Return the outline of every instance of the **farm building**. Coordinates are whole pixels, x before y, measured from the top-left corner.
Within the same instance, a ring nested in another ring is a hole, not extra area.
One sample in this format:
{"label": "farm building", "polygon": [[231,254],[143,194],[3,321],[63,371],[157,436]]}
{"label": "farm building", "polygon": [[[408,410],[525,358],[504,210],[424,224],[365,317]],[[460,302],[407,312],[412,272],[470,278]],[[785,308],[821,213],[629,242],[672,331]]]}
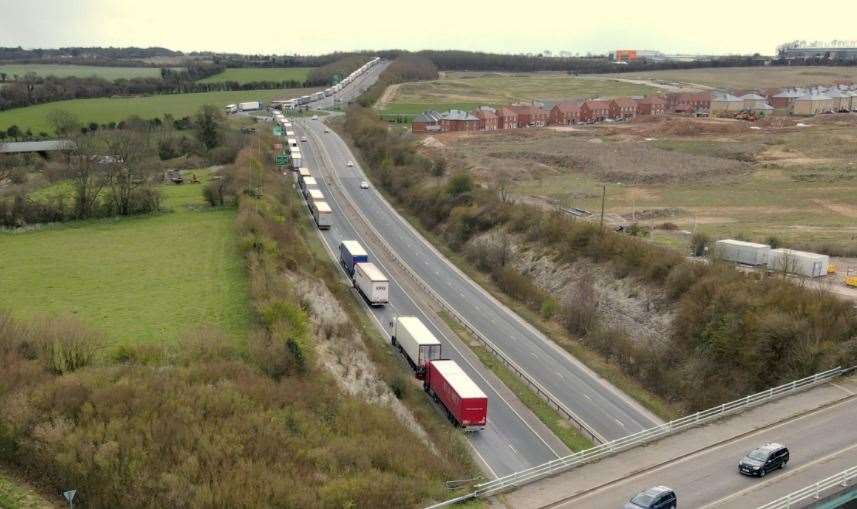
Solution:
{"label": "farm building", "polygon": [[610,107],[611,101],[599,99],[597,100],[585,101],[581,108],[581,120],[585,122],[595,122],[602,121],[610,117]]}
{"label": "farm building", "polygon": [[412,122],[412,132],[417,133],[436,132],[441,130],[441,123],[440,125],[441,114],[434,111],[426,111],[421,114],[416,116]]}
{"label": "farm building", "polygon": [[498,118],[493,108],[486,107],[482,107],[470,113],[479,120],[478,127],[479,130],[488,131],[498,130]]}
{"label": "farm building", "polygon": [[780,272],[808,277],[821,277],[827,275],[829,263],[829,257],[826,255],[782,248],[771,250],[768,256],[768,271]]}
{"label": "farm building", "polygon": [[611,100],[609,106],[611,119],[630,119],[635,117],[637,113],[637,101],[631,98],[625,97],[622,97]]}
{"label": "farm building", "polygon": [[502,107],[497,109],[495,113],[497,116],[497,123],[498,129],[511,129],[517,127],[517,113],[510,109],[506,107]]}
{"label": "farm building", "polygon": [[581,104],[577,102],[562,102],[554,105],[549,114],[549,123],[552,125],[568,125],[580,123]]}
{"label": "farm building", "polygon": [[664,114],[666,106],[666,100],[659,96],[648,96],[637,102],[637,115],[653,115],[655,116]]}

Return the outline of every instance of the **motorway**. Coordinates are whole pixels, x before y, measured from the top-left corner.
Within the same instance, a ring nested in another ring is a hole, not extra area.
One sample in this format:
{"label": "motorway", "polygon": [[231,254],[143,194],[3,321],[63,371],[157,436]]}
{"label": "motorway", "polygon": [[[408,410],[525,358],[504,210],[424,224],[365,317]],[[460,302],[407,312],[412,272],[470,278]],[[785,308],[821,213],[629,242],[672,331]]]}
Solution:
{"label": "motorway", "polygon": [[[320,137],[343,186],[343,191],[351,196],[362,215],[370,220],[375,228],[395,250],[398,256],[483,335],[488,338],[527,375],[535,380],[590,428],[599,439],[612,440],[661,423],[657,418],[594,373],[486,292],[455,267],[408,224],[375,189],[360,190],[360,180],[368,180],[344,141],[334,133],[324,134],[322,122],[308,122],[305,127]],[[348,160],[354,161],[354,167],[345,167]]]}
{"label": "motorway", "polygon": [[[580,507],[619,507],[637,492],[655,485],[667,485],[676,491],[680,506],[698,508],[738,508],[757,507],[857,464],[857,399],[852,398],[822,409],[742,436],[737,439],[709,448],[611,484],[607,487],[548,506],[565,508]],[[737,471],[737,463],[746,452],[765,442],[780,442],[790,448],[790,460],[785,469],[770,473],[764,478],[742,476]]]}
{"label": "motorway", "polygon": [[334,169],[330,166],[332,160],[321,140],[323,136],[333,136],[307,127],[320,122],[302,119],[294,122],[298,135],[307,136],[309,142],[301,144],[304,166],[309,167],[319,183],[319,188],[333,210],[332,225],[330,229],[321,231],[321,236],[331,256],[338,261],[338,247],[341,240],[352,239],[359,240],[369,253],[371,259],[390,279],[390,304],[381,308],[369,308],[379,328],[389,337],[389,325],[397,315],[410,315],[419,317],[441,341],[444,356],[456,360],[480,386],[489,398],[488,425],[483,431],[467,434],[469,442],[484,464],[483,468],[492,476],[503,475],[557,458],[557,453],[540,434],[492,385],[484,374],[484,368],[477,366],[462,354],[463,346],[458,339],[445,335],[436,322],[437,318],[423,311],[421,307],[393,277],[394,271],[372,247],[375,243],[366,235],[365,228],[354,215],[340,193],[339,186],[329,177]]}

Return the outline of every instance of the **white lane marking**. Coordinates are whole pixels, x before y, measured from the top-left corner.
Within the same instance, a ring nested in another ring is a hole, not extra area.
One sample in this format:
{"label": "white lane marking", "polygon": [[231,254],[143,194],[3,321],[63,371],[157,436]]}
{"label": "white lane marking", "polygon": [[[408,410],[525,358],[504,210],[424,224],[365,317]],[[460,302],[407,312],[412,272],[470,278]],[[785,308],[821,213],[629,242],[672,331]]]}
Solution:
{"label": "white lane marking", "polygon": [[520,456],[520,455],[516,449],[510,444],[508,444],[508,446],[515,454]]}
{"label": "white lane marking", "polygon": [[623,428],[625,427],[624,423],[621,420],[614,418],[614,421]]}
{"label": "white lane marking", "polygon": [[814,460],[807,463],[803,463],[799,466],[790,468],[787,466],[785,471],[779,475],[772,477],[761,483],[755,483],[747,488],[733,493],[725,497],[705,505],[699,509],[703,509],[719,505],[726,501],[743,495],[752,491],[761,489],[792,476],[799,472],[819,463],[824,462],[849,451],[857,447],[857,443],[846,448],[835,451],[823,457]]}
{"label": "white lane marking", "polygon": [[563,375],[561,373],[557,372],[556,373],[557,375],[560,379],[565,380]]}
{"label": "white lane marking", "polygon": [[850,395],[854,395],[856,393],[855,392],[847,388],[836,383],[831,383],[831,385],[840,389],[846,393]]}
{"label": "white lane marking", "polygon": [[592,401],[592,399],[589,395],[584,393],[584,396],[587,400]]}
{"label": "white lane marking", "polygon": [[[459,354],[461,358],[506,406],[532,433],[556,457],[560,456],[543,437],[538,434],[535,430],[501,394],[459,349],[451,340],[438,330],[442,338]],[[329,170],[335,167],[329,162],[330,156],[322,141],[319,145],[321,150],[318,155],[320,168],[324,167]],[[414,307],[420,311],[427,320],[439,329],[432,317],[417,304],[412,296],[403,291],[404,294]],[[365,245],[383,271],[390,273],[366,241],[364,240]],[[354,232],[356,236],[362,239],[363,235],[355,226],[348,215],[341,214]],[[331,193],[331,198],[338,211],[343,211],[338,198]],[[496,478],[496,473],[480,454],[479,456]],[[333,253],[332,247],[327,246],[333,259],[338,259]],[[312,137],[318,141],[318,133],[311,133]],[[476,450],[475,444],[468,440],[471,447]],[[381,330],[386,333],[386,327],[380,326]],[[380,324],[376,318],[376,322]]]}
{"label": "white lane marking", "polygon": [[537,354],[533,351],[530,351],[530,354],[535,358],[537,358]]}

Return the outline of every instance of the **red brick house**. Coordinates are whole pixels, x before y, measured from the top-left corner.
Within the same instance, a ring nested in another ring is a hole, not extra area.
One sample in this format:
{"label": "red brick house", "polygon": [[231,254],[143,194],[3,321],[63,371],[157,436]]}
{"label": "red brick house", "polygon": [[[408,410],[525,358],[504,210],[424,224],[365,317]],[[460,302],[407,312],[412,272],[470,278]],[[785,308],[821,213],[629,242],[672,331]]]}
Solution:
{"label": "red brick house", "polygon": [[478,109],[470,113],[479,120],[479,130],[489,131],[498,130],[498,117],[492,109]]}
{"label": "red brick house", "polygon": [[503,107],[496,110],[495,113],[497,117],[497,125],[498,129],[511,129],[517,127],[517,113],[507,107]]}
{"label": "red brick house", "polygon": [[549,125],[569,125],[579,123],[581,119],[581,104],[577,102],[565,102],[555,104],[549,113]]}
{"label": "red brick house", "polygon": [[440,119],[441,131],[446,132],[471,131],[479,130],[479,119],[465,111],[457,110],[450,110],[440,115]]}
{"label": "red brick house", "polygon": [[607,118],[610,118],[610,105],[611,101],[607,100],[591,100],[583,103],[581,107],[581,121],[588,122],[595,122],[602,121]]}
{"label": "red brick house", "polygon": [[666,108],[666,102],[661,96],[648,96],[637,102],[637,115],[651,115],[655,116],[664,115]]}
{"label": "red brick house", "polygon": [[635,117],[637,112],[637,101],[628,97],[621,97],[612,100],[609,105],[610,117],[614,119],[630,119]]}
{"label": "red brick house", "polygon": [[441,117],[440,113],[433,111],[426,111],[414,118],[412,122],[412,133],[419,133],[436,132],[441,131],[441,125],[440,121]]}
{"label": "red brick house", "polygon": [[528,127],[544,127],[548,122],[549,112],[538,107],[526,105],[520,106],[510,106],[509,108],[517,114],[517,125],[519,128]]}
{"label": "red brick house", "polygon": [[667,95],[667,110],[678,112],[683,112],[698,111],[702,110],[706,111],[710,110],[711,104],[711,95],[708,91],[703,93],[673,93]]}

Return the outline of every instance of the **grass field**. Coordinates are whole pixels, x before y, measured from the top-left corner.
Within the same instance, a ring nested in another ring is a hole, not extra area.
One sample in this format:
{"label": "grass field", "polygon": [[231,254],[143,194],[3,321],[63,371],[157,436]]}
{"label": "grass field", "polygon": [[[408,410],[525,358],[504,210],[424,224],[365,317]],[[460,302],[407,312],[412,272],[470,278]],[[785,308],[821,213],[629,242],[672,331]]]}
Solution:
{"label": "grass field", "polygon": [[834,80],[857,80],[857,67],[796,66],[794,67],[751,67],[668,70],[612,74],[603,76],[607,78],[613,77],[637,79],[647,79],[699,84],[719,88],[745,89],[823,84],[832,84]]}
{"label": "grass field", "polygon": [[96,122],[100,124],[125,119],[135,114],[145,119],[160,117],[168,113],[178,118],[195,113],[202,105],[211,104],[222,107],[228,104],[243,101],[259,100],[266,102],[275,99],[282,99],[301,96],[317,89],[282,89],[276,90],[234,91],[185,94],[157,95],[142,97],[82,99],[55,102],[20,108],[0,112],[0,129],[5,129],[14,124],[25,130],[29,127],[35,133],[51,131],[46,116],[53,110],[65,110],[74,115],[83,123]]}
{"label": "grass field", "polygon": [[201,83],[212,83],[228,81],[243,83],[266,81],[278,82],[290,80],[294,80],[303,82],[307,77],[312,68],[230,68],[222,72],[199,81]]}
{"label": "grass field", "polygon": [[59,77],[86,77],[95,76],[112,81],[118,79],[127,78],[125,79],[144,77],[160,77],[160,68],[154,67],[111,67],[49,64],[9,64],[0,66],[0,73],[7,73],[7,80],[14,80],[15,75],[22,77],[26,74],[32,72],[40,76],[47,76],[51,75]]}
{"label": "grass field", "polygon": [[417,113],[429,108],[441,110],[455,107],[468,109],[478,105],[501,105],[537,99],[549,101],[587,97],[606,96],[640,95],[653,91],[650,87],[600,79],[579,78],[561,73],[541,73],[507,74],[475,72],[447,72],[439,80],[402,84],[390,102],[383,109],[383,113]]}
{"label": "grass field", "polygon": [[[24,318],[40,313],[72,315],[105,334],[113,345],[137,342],[170,342],[204,325],[210,325],[243,342],[250,318],[244,266],[233,230],[235,211],[231,209],[209,209],[202,201],[200,185],[170,185],[163,187],[163,207],[172,211],[153,216],[74,222],[21,233],[0,232],[0,249],[4,267],[0,274],[0,306]],[[195,173],[205,181],[208,172],[202,170]]]}

